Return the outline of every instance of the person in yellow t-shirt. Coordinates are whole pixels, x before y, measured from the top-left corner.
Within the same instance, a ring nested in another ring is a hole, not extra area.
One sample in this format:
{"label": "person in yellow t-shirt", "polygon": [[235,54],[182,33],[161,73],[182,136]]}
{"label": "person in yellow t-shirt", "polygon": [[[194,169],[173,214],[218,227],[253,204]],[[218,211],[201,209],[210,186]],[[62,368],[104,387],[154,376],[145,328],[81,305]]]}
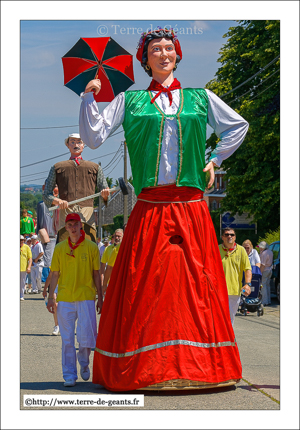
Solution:
{"label": "person in yellow t-shirt", "polygon": [[121,243],[120,243],[114,247],[112,251],[108,260],[104,275],[102,291],[103,291],[103,295],[105,295],[108,285],[115,262],[120,248]]}
{"label": "person in yellow t-shirt", "polygon": [[29,246],[24,243],[25,239],[23,235],[20,235],[20,300],[24,302],[24,295],[26,279],[26,275],[31,272],[32,258],[32,254]]}
{"label": "person in yellow t-shirt", "polygon": [[96,293],[98,294],[97,309],[100,314],[103,302],[101,289],[99,269],[100,269],[98,245],[89,240],[85,239],[85,234],[82,228],[80,217],[78,213],[67,214],[65,222],[65,227],[69,234],[69,238],[55,246],[51,264],[52,277],[50,284],[47,308],[49,312],[54,313],[55,302],[53,294],[58,283],[57,302],[57,317],[62,340],[62,366],[65,387],[75,386],[77,378],[76,351],[74,342],[75,334],[75,323],[77,319],[77,340],[79,344],[79,350],[77,354],[77,358],[80,365],[80,374],[83,380],[88,380],[90,376],[89,359],[91,349],[95,347],[97,334],[95,305]]}
{"label": "person in yellow t-shirt", "polygon": [[[251,294],[251,286],[252,272],[250,262],[247,254],[244,248],[235,242],[236,236],[234,229],[230,228],[225,228],[222,233],[223,244],[219,246],[228,291],[230,316],[232,325],[233,327],[235,315],[239,306],[241,291],[243,287],[243,293],[246,297]],[[243,271],[245,274],[245,284],[242,286]]]}
{"label": "person in yellow t-shirt", "polygon": [[106,284],[104,288],[104,282],[105,272],[108,270],[111,274],[111,269],[109,269],[108,264],[108,263],[113,252],[118,245],[122,242],[123,236],[123,229],[117,229],[113,235],[112,239],[113,243],[106,248],[103,255],[101,259],[100,273],[102,292],[104,297],[107,287],[110,276],[110,274],[108,278],[106,276]]}

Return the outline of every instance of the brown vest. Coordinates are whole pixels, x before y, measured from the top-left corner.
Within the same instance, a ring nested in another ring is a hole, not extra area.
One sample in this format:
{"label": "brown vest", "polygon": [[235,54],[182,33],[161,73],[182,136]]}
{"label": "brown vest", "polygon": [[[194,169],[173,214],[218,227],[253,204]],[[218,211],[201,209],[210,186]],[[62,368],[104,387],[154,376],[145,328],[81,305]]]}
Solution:
{"label": "brown vest", "polygon": [[[78,165],[72,160],[59,162],[54,165],[56,174],[56,181],[58,186],[60,199],[70,202],[90,195],[95,194],[95,189],[97,182],[98,165],[93,162],[82,160],[80,160],[80,165]],[[81,207],[93,207],[93,198],[85,201],[78,203]]]}

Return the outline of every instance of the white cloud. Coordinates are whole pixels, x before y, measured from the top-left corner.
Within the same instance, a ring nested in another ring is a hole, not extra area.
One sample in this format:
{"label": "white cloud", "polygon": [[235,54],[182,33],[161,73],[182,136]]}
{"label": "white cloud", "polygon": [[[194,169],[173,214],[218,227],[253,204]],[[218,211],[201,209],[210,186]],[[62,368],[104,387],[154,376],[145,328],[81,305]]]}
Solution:
{"label": "white cloud", "polygon": [[191,23],[191,27],[196,26],[197,29],[201,29],[205,31],[206,30],[210,30],[210,28],[209,21],[200,21],[196,20],[198,21],[194,21]]}
{"label": "white cloud", "polygon": [[21,55],[21,68],[27,68],[28,70],[33,69],[47,68],[51,66],[57,62],[57,58],[52,50],[47,50],[44,45],[39,47],[24,49]]}

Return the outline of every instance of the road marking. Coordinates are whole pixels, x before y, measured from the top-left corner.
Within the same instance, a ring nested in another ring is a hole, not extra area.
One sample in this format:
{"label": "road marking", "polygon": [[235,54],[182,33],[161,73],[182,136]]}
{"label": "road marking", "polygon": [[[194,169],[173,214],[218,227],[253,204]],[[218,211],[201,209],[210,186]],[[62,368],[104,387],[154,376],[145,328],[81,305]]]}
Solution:
{"label": "road marking", "polygon": [[280,401],[276,399],[272,396],[267,393],[263,390],[259,388],[254,384],[250,383],[250,382],[243,378],[241,379],[248,384],[250,386],[256,389],[263,394],[268,397],[273,401],[280,405]]}

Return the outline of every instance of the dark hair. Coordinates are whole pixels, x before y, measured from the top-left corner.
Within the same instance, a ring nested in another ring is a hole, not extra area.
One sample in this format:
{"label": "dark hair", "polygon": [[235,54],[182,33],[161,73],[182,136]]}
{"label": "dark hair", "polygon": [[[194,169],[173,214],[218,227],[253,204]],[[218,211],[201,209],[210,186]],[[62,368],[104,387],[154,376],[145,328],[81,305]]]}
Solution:
{"label": "dark hair", "polygon": [[222,232],[222,236],[224,236],[225,232],[232,231],[233,231],[236,236],[236,233],[234,228],[233,228],[227,227],[223,229]]}
{"label": "dark hair", "polygon": [[[164,38],[172,40],[173,38],[171,31],[164,29],[166,30],[161,29],[163,30],[153,32],[149,34],[146,36],[142,55],[142,60],[141,65],[149,76],[152,77],[152,72],[151,67],[148,71],[146,68],[148,59],[148,46],[151,40],[155,39]],[[176,53],[176,67],[172,70],[175,71],[177,67],[177,65],[181,60],[180,56]]]}

